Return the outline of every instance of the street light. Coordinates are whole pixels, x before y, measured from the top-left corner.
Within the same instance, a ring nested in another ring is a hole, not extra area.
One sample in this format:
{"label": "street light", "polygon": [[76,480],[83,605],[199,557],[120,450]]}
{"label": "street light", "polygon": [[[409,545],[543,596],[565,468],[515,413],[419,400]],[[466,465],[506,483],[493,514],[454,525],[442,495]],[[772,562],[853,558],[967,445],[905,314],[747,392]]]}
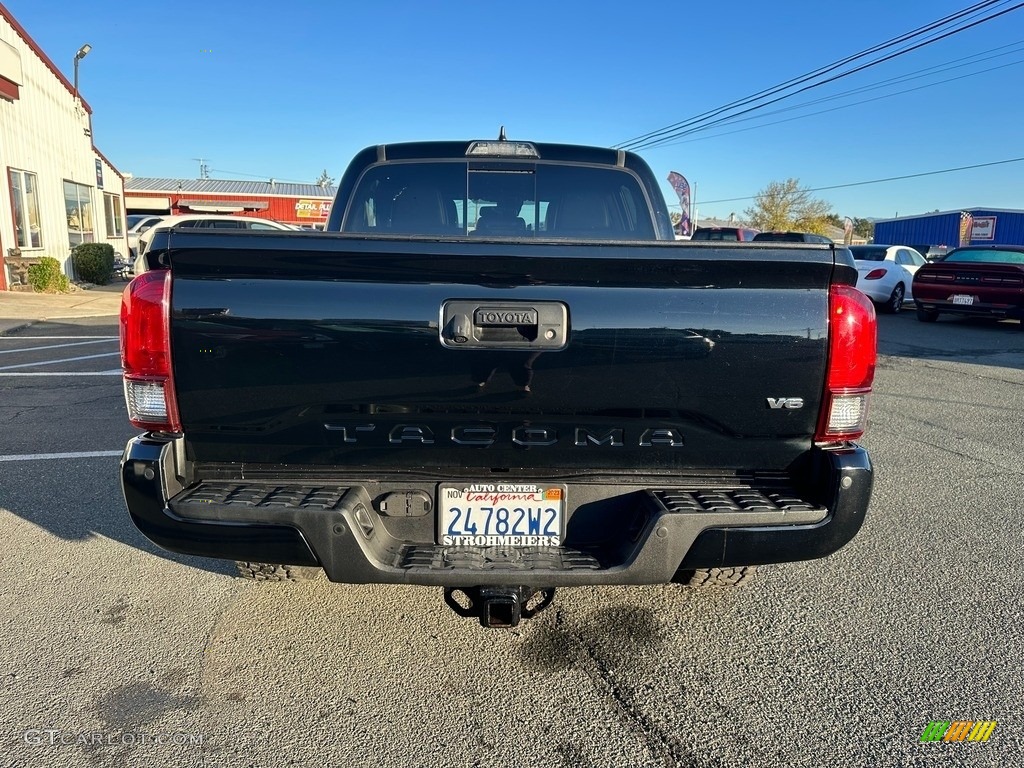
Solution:
{"label": "street light", "polygon": [[91,44],[84,44],[77,52],[74,59],[74,93],[76,100],[79,98],[78,90],[79,92],[78,84],[79,80],[78,75],[79,65],[79,61],[87,55],[91,50]]}

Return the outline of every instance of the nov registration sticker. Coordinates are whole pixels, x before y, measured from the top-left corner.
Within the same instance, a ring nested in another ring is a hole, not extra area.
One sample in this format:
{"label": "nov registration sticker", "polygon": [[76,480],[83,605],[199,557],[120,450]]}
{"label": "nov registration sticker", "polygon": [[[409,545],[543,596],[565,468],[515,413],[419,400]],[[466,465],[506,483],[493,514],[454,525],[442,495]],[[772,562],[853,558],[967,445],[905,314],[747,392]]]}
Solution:
{"label": "nov registration sticker", "polygon": [[439,500],[438,543],[448,546],[558,547],[563,539],[566,487],[560,484],[493,484],[475,483],[458,485],[448,484],[440,485]]}

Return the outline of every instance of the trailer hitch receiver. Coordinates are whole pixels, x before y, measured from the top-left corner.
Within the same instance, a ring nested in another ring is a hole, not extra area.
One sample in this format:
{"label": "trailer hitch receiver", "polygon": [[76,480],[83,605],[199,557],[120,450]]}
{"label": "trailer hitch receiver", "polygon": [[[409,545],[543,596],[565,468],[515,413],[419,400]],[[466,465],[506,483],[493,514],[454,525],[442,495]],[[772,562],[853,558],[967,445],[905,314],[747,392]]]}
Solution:
{"label": "trailer hitch receiver", "polygon": [[524,586],[480,586],[469,588],[444,588],[444,599],[448,606],[459,615],[468,618],[477,617],[482,626],[488,628],[507,628],[517,626],[521,619],[530,619],[552,603],[555,592],[554,588],[536,588]]}

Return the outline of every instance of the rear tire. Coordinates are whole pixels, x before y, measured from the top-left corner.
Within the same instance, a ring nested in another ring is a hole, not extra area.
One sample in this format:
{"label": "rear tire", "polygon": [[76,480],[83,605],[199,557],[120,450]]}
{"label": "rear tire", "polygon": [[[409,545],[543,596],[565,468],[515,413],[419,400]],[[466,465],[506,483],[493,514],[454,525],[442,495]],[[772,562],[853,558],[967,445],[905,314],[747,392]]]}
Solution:
{"label": "rear tire", "polygon": [[905,297],[905,289],[902,283],[898,283],[894,288],[890,296],[883,309],[886,313],[895,314],[901,311]]}
{"label": "rear tire", "polygon": [[929,323],[934,322],[939,318],[939,313],[935,311],[926,310],[919,306],[917,306],[916,313],[917,319],[922,322],[927,322]]}
{"label": "rear tire", "polygon": [[236,561],[239,576],[244,579],[256,581],[273,581],[277,582],[286,581],[297,582],[314,580],[320,577],[323,572],[322,568],[316,567]]}
{"label": "rear tire", "polygon": [[696,588],[712,588],[735,587],[743,585],[751,581],[754,577],[757,570],[756,566],[702,569],[678,571],[673,579],[674,583]]}

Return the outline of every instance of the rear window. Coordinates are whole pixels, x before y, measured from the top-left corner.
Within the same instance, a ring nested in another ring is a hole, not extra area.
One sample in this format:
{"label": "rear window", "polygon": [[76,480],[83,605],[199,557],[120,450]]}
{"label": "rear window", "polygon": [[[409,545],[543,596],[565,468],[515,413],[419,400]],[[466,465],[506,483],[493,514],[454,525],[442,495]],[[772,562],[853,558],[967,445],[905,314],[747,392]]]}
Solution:
{"label": "rear window", "polygon": [[141,222],[148,219],[152,219],[153,217],[143,214],[133,214],[126,217],[127,223],[128,228],[130,229]]}
{"label": "rear window", "polygon": [[807,233],[793,232],[762,232],[754,236],[753,241],[758,242],[779,242],[802,243],[819,243],[830,244],[834,241],[824,236]]}
{"label": "rear window", "polygon": [[987,249],[963,250],[952,251],[939,259],[943,263],[991,263],[1024,264],[1024,252],[1011,250]]}
{"label": "rear window", "polygon": [[650,206],[634,174],[619,168],[501,161],[384,163],[367,169],[357,185],[341,231],[393,235],[431,235],[500,238],[532,237],[616,240],[651,240],[656,238]]}
{"label": "rear window", "polygon": [[225,229],[248,229],[246,222],[240,218],[238,221],[230,220],[221,220],[213,219],[208,221],[196,223],[199,228]]}
{"label": "rear window", "polygon": [[858,246],[854,246],[850,248],[855,260],[868,261],[881,261],[885,260],[886,248],[877,248]]}
{"label": "rear window", "polygon": [[768,233],[764,232],[756,235],[753,239],[754,242],[805,242],[804,236],[798,233]]}
{"label": "rear window", "polygon": [[736,228],[707,228],[703,229],[697,229],[692,236],[690,240],[715,241],[740,241],[740,230]]}

